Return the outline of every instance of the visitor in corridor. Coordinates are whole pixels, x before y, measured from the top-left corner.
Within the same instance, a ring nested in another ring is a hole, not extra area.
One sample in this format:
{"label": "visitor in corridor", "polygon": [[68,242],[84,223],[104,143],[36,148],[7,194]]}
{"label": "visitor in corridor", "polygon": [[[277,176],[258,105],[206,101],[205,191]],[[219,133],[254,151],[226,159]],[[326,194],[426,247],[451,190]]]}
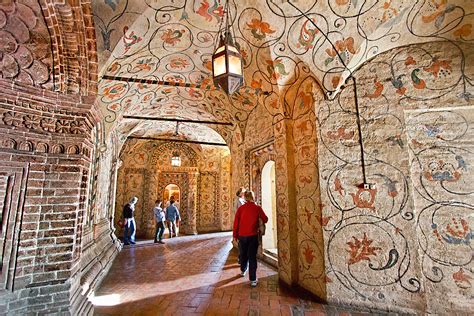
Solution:
{"label": "visitor in corridor", "polygon": [[135,206],[138,200],[138,198],[136,197],[132,197],[129,203],[126,204],[123,209],[124,227],[124,236],[123,241],[125,246],[126,245],[135,244],[136,222],[135,224],[134,216]]}
{"label": "visitor in corridor", "polygon": [[158,243],[165,244],[162,240],[165,228],[164,222],[165,220],[165,213],[161,207],[162,201],[160,200],[156,200],[155,202],[155,206],[153,209],[153,211],[156,223],[155,235],[154,239],[154,243]]}
{"label": "visitor in corridor", "polygon": [[[239,207],[245,203],[244,195],[246,191],[247,190],[243,187],[241,187],[237,190],[236,195],[236,197],[234,203],[234,217]],[[235,240],[233,240],[233,246],[238,248],[238,242]],[[240,265],[240,254],[238,257],[238,262]]]}
{"label": "visitor in corridor", "polygon": [[241,188],[240,187],[236,193],[236,197],[234,203],[234,214],[236,213],[238,208],[245,203],[245,200],[244,195],[246,191],[246,189],[242,187]]}
{"label": "visitor in corridor", "polygon": [[170,205],[166,208],[166,219],[168,223],[169,235],[170,238],[179,236],[178,235],[177,230],[177,221],[181,220],[180,219],[180,216],[179,211],[175,204],[175,200],[173,196],[172,196],[169,201]]}
{"label": "visitor in corridor", "polygon": [[250,285],[253,287],[257,286],[257,279],[256,275],[257,267],[257,252],[259,241],[258,232],[259,234],[259,219],[260,219],[267,224],[268,218],[261,207],[254,202],[255,197],[253,191],[246,191],[244,195],[246,203],[239,207],[235,215],[233,230],[233,234],[234,240],[238,241],[241,272],[241,276],[245,276],[249,269],[249,275]]}

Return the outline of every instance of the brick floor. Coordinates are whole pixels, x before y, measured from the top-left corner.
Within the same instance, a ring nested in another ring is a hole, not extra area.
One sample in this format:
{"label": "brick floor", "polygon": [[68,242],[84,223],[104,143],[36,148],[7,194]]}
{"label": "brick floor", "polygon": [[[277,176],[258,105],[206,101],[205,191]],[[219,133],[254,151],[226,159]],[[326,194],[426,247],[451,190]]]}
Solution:
{"label": "brick floor", "polygon": [[352,311],[319,304],[300,297],[295,293],[278,282],[277,272],[272,268],[260,262],[257,271],[259,282],[257,288],[251,288],[247,277],[243,278],[239,274],[240,270],[237,261],[237,252],[232,248],[230,233],[212,234],[165,239],[166,245],[145,242],[125,248],[117,257],[109,273],[92,299],[96,315],[253,315],[351,315]]}

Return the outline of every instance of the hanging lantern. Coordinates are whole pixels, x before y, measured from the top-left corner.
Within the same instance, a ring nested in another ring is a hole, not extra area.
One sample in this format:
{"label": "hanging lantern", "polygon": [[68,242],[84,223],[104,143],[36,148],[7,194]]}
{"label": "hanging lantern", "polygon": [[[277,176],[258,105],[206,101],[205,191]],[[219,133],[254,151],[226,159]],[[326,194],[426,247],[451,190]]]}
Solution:
{"label": "hanging lantern", "polygon": [[229,95],[230,95],[237,91],[243,84],[243,69],[242,56],[234,43],[230,30],[229,19],[230,10],[229,9],[229,3],[227,0],[225,12],[226,16],[226,23],[224,31],[220,36],[219,43],[217,48],[212,56],[212,60],[213,80],[215,85],[221,88]]}
{"label": "hanging lantern", "polygon": [[177,167],[181,166],[181,159],[178,152],[173,152],[171,159],[171,165]]}

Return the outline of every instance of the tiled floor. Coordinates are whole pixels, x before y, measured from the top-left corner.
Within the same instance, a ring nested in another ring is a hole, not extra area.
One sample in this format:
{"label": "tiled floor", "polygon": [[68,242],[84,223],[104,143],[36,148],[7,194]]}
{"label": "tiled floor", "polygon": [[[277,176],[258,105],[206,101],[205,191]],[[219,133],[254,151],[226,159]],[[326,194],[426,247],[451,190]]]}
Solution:
{"label": "tiled floor", "polygon": [[241,277],[237,261],[237,252],[232,248],[230,233],[213,234],[166,239],[164,245],[147,242],[124,248],[115,261],[109,273],[92,299],[96,315],[299,315],[350,315],[355,313],[330,306],[321,305],[299,297],[290,290],[278,283],[277,271],[259,262],[258,271],[259,285],[255,288],[251,288],[247,277]]}

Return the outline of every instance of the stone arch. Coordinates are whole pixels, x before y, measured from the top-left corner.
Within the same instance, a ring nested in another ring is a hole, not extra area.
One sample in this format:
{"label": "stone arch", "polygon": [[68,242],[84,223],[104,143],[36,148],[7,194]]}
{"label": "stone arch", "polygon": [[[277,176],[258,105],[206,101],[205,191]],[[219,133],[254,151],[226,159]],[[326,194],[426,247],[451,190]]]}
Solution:
{"label": "stone arch", "polygon": [[[169,141],[171,142],[166,142],[160,145],[155,149],[151,158],[149,162],[150,164],[155,165],[159,162],[163,162],[164,158],[168,158],[168,157],[173,151],[177,150],[181,153],[185,155],[185,160],[182,159],[182,167],[197,167],[199,159],[198,155],[197,155],[196,151],[189,146],[183,143],[175,142]],[[165,153],[165,155],[162,154]]]}

